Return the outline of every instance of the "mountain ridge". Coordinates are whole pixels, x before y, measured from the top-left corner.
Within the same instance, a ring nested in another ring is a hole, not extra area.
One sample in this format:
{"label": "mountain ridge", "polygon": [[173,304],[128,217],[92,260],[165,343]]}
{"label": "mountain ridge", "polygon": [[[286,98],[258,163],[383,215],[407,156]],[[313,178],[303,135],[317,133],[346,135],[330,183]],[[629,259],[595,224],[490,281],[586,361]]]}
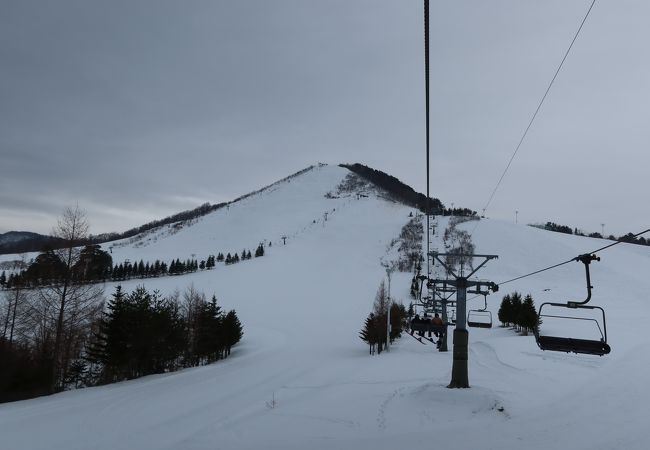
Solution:
{"label": "mountain ridge", "polygon": [[[323,163],[316,163],[251,192],[242,195],[230,201],[213,204],[207,202],[195,208],[187,210],[131,228],[123,232],[110,232],[92,236],[83,244],[101,244],[131,238],[143,233],[151,231],[167,225],[171,225],[199,218],[218,210],[230,206],[264,192],[283,183],[287,182],[316,168],[329,166]],[[396,201],[421,209],[422,199],[427,199],[424,195],[415,191],[411,187],[385,172],[368,167],[359,163],[339,164],[338,166],[358,175],[385,191]],[[11,242],[3,243],[0,239],[0,255],[7,254],[41,251],[47,246],[57,248],[56,238],[29,232],[17,232],[11,231],[0,235],[0,237],[13,233],[32,234],[17,242]],[[437,199],[432,199],[434,208],[444,209],[444,205]]]}

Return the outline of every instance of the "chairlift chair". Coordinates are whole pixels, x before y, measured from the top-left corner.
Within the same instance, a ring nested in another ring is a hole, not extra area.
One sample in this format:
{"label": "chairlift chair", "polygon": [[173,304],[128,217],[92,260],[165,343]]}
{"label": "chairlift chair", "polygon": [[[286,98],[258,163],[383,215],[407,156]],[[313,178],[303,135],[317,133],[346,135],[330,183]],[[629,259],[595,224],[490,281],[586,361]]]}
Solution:
{"label": "chairlift chair", "polygon": [[456,309],[455,307],[453,308],[448,309],[447,314],[448,323],[451,324],[455,325],[456,323]]}
{"label": "chairlift chair", "polygon": [[[585,304],[591,300],[591,290],[589,266],[591,261],[601,259],[594,255],[586,254],[575,258],[575,260],[581,262],[585,265],[588,298],[581,302],[573,302],[561,303],[545,302],[540,305],[538,316],[541,324],[544,318],[558,319],[562,321],[573,320],[573,324],[584,323],[594,323],[600,337],[596,339],[587,339],[544,335],[540,333],[540,326],[535,327],[534,333],[536,342],[540,349],[545,350],[581,354],[588,354],[602,356],[610,353],[611,349],[607,342],[607,334],[604,308],[597,306],[589,306]],[[575,312],[576,316],[547,313],[550,308],[562,308],[571,310]],[[590,317],[585,317],[577,313],[588,310],[597,312],[600,320]]]}
{"label": "chairlift chair", "polygon": [[467,326],[471,327],[484,328],[492,328],[492,316],[491,312],[487,310],[487,293],[481,293],[484,297],[484,307],[480,309],[470,310],[467,317]]}

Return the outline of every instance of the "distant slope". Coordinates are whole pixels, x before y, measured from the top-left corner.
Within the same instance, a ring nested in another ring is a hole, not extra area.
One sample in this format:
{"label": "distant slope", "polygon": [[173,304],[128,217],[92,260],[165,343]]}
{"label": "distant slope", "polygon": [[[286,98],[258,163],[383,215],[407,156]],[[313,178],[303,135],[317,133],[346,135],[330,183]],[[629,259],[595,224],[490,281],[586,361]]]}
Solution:
{"label": "distant slope", "polygon": [[57,238],[36,233],[23,231],[12,231],[0,234],[0,254],[6,254],[23,253],[41,251],[47,247],[52,248],[56,247],[60,244],[61,240]]}
{"label": "distant slope", "polygon": [[[336,166],[318,165],[303,170],[259,190],[237,199],[218,209],[193,219],[161,226],[129,238],[103,245],[112,252],[113,261],[118,264],[127,259],[153,262],[157,259],[181,258],[204,259],[211,254],[240,252],[244,249],[253,250],[261,243],[273,246],[288,244],[319,227],[323,227],[326,220],[334,220],[343,210],[353,210],[372,199],[386,201],[384,191],[376,188],[368,197],[359,198],[355,189],[339,191],[347,180],[358,176],[344,168]],[[367,189],[369,183],[363,182],[356,189]]]}
{"label": "distant slope", "polygon": [[185,221],[188,221],[199,218],[217,210],[237,202],[257,193],[262,192],[270,188],[276,184],[287,180],[297,176],[313,168],[315,166],[310,166],[291,175],[251,193],[243,195],[229,202],[224,202],[217,204],[204,203],[196,208],[178,213],[159,220],[155,220],[134,228],[128,230],[122,233],[111,233],[95,236],[92,240],[97,243],[101,243],[119,240],[129,238],[163,226]]}

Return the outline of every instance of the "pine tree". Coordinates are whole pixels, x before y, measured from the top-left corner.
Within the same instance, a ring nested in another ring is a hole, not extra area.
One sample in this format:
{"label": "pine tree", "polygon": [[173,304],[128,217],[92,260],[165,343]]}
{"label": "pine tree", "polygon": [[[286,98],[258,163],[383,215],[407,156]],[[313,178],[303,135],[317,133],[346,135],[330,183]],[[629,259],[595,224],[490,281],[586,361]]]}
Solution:
{"label": "pine tree", "polygon": [[223,334],[225,347],[224,356],[225,357],[229,356],[231,351],[231,347],[240,341],[243,336],[243,328],[236,314],[235,310],[230,310],[223,319]]}
{"label": "pine tree", "polygon": [[519,316],[519,322],[525,334],[528,334],[529,331],[533,331],[537,328],[539,319],[537,313],[532,296],[529,293],[525,298],[523,302],[521,310]]}
{"label": "pine tree", "polygon": [[199,363],[203,361],[208,363],[213,362],[221,358],[225,349],[225,345],[223,333],[223,316],[220,305],[218,307],[216,297],[214,294],[210,303],[203,301],[199,304],[194,323],[195,328],[193,335],[195,340],[194,344],[195,360]]}
{"label": "pine tree", "polygon": [[509,326],[511,322],[510,322],[512,315],[512,305],[511,298],[509,294],[508,294],[503,297],[498,313],[498,318],[501,323],[503,327]]}
{"label": "pine tree", "polygon": [[106,311],[99,324],[99,328],[89,346],[87,358],[94,363],[102,364],[102,372],[100,381],[106,383],[117,381],[126,378],[125,370],[129,343],[129,331],[126,326],[124,319],[127,312],[127,306],[125,302],[125,296],[119,284],[106,307]]}
{"label": "pine tree", "polygon": [[391,325],[390,340],[392,342],[396,339],[401,337],[403,323],[406,316],[406,310],[404,306],[393,302],[391,306],[390,313],[390,321]]}
{"label": "pine tree", "polygon": [[0,273],[0,287],[4,287],[7,281],[7,280],[6,276],[5,271],[2,271],[1,275]]}
{"label": "pine tree", "polygon": [[255,257],[259,257],[264,256],[264,248],[262,244],[260,243],[257,248],[255,253]]}
{"label": "pine tree", "polygon": [[363,329],[360,331],[359,336],[361,339],[369,345],[369,354],[374,354],[375,350],[375,345],[378,343],[376,326],[375,324],[376,320],[374,314],[370,313],[368,317],[366,318]]}
{"label": "pine tree", "polygon": [[516,292],[511,294],[511,307],[512,305],[511,316],[509,322],[515,325],[516,329],[519,331],[521,327],[520,320],[520,316],[522,309],[522,298],[520,293]]}

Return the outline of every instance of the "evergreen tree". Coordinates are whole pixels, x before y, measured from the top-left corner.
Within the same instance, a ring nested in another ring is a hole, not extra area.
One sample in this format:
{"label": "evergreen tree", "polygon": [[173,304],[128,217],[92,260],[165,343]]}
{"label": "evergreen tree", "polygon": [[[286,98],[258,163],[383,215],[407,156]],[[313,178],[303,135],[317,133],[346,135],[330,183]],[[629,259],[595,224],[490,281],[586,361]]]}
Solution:
{"label": "evergreen tree", "polygon": [[523,330],[526,335],[529,331],[533,331],[537,328],[539,319],[537,313],[532,296],[529,293],[525,298],[523,302],[521,310],[519,316],[519,323]]}
{"label": "evergreen tree", "polygon": [[225,258],[225,264],[227,265],[232,264],[232,257],[230,253],[228,253]]}
{"label": "evergreen tree", "polygon": [[125,296],[119,284],[106,307],[106,311],[99,324],[99,329],[89,347],[87,357],[91,362],[100,363],[102,367],[101,382],[106,383],[117,381],[126,378],[125,370],[128,357],[129,337],[129,331],[126,325],[127,305],[125,301]]}
{"label": "evergreen tree", "polygon": [[100,245],[86,245],[79,253],[78,259],[72,268],[76,279],[83,280],[97,280],[101,279],[107,268],[112,267],[112,258],[109,253],[101,249]]}
{"label": "evergreen tree", "polygon": [[16,283],[16,276],[13,274],[15,273],[11,273],[8,278],[6,282],[5,287],[8,289],[10,289],[14,287]]}
{"label": "evergreen tree", "polygon": [[72,362],[66,374],[66,377],[64,381],[67,384],[73,384],[76,389],[82,386],[86,377],[88,373],[88,367],[86,362],[81,359],[77,359]]}
{"label": "evergreen tree", "polygon": [[224,357],[230,356],[231,347],[240,341],[243,336],[243,328],[236,314],[235,310],[230,310],[223,319],[223,335],[225,348],[224,353]]}
{"label": "evergreen tree", "polygon": [[375,347],[378,342],[376,319],[373,313],[370,313],[368,317],[366,318],[363,329],[360,331],[359,336],[361,339],[369,345],[369,354],[373,355],[375,351]]}
{"label": "evergreen tree", "polygon": [[206,268],[206,262],[205,260],[201,260],[200,264],[199,265],[200,270],[205,270]]}
{"label": "evergreen tree", "polygon": [[123,275],[123,267],[121,263],[119,266],[117,265],[114,267],[112,276],[113,280],[118,280],[122,279]]}
{"label": "evergreen tree", "polygon": [[194,337],[195,341],[194,344],[195,360],[197,364],[203,361],[208,363],[213,362],[221,358],[225,347],[223,332],[223,314],[220,307],[217,304],[216,296],[214,294],[210,303],[203,301],[199,304],[198,311],[196,311]]}
{"label": "evergreen tree", "polygon": [[396,338],[400,338],[402,333],[406,315],[406,310],[404,306],[393,302],[391,306],[390,313],[390,320],[391,326],[390,339],[392,343]]}
{"label": "evergreen tree", "polygon": [[255,253],[255,257],[259,257],[264,256],[264,249],[263,244],[260,243],[257,248]]}
{"label": "evergreen tree", "polygon": [[6,276],[5,271],[2,271],[1,275],[0,273],[0,287],[4,287],[7,281],[7,280]]}
{"label": "evergreen tree", "polygon": [[516,329],[519,331],[521,327],[520,320],[520,316],[522,309],[522,298],[520,293],[515,292],[511,294],[511,304],[512,308],[509,322],[515,325]]}
{"label": "evergreen tree", "polygon": [[511,298],[509,294],[508,294],[503,297],[498,313],[498,318],[501,323],[503,327],[509,326],[511,324],[512,312],[512,305]]}

